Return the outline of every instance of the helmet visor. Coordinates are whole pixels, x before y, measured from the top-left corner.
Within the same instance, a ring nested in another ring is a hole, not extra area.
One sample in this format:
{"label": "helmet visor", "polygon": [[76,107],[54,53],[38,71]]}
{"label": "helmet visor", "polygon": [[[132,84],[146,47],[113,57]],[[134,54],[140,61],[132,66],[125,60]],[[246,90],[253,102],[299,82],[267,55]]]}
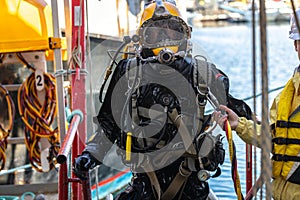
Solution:
{"label": "helmet visor", "polygon": [[183,21],[179,21],[178,18],[171,18],[169,19],[163,19],[154,21],[152,20],[147,21],[147,23],[144,23],[140,30],[139,34],[142,39],[142,45],[149,48],[155,48],[165,46],[177,46],[187,39],[187,34],[188,26]]}

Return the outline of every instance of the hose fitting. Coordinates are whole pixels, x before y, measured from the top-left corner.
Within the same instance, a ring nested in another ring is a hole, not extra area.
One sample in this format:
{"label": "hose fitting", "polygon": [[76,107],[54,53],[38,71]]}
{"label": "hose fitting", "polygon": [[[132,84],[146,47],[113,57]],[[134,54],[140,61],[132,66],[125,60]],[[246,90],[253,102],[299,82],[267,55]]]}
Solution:
{"label": "hose fitting", "polygon": [[162,64],[171,64],[174,60],[175,56],[173,52],[171,50],[167,49],[164,49],[160,51],[158,55],[158,61]]}

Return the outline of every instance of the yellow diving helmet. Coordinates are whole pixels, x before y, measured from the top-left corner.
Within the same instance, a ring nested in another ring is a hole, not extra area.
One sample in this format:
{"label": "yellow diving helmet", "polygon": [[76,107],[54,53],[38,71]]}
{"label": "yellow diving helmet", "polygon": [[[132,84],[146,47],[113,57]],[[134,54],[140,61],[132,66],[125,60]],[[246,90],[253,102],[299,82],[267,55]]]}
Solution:
{"label": "yellow diving helmet", "polygon": [[174,1],[169,0],[169,1],[156,0],[146,5],[141,17],[140,26],[138,30],[138,34],[140,38],[140,42],[142,49],[146,49],[151,50],[153,55],[157,56],[162,50],[166,50],[170,52],[176,53],[180,51],[187,51],[187,42],[191,36],[191,32],[190,28],[187,24],[181,17],[181,15]]}

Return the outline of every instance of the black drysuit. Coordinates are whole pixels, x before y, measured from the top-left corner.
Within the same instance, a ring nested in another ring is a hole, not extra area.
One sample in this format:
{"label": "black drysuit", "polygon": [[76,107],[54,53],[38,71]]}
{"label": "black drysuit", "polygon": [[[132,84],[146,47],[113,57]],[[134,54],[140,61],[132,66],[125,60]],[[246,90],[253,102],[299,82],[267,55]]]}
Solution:
{"label": "black drysuit", "polygon": [[[199,115],[199,105],[204,106],[208,105],[205,95],[212,94],[218,102],[228,106],[242,116],[251,117],[251,110],[244,102],[236,99],[228,94],[229,82],[227,76],[213,65],[209,65],[204,61],[200,62],[203,69],[197,70],[195,58],[179,58],[169,65],[163,65],[155,61],[138,61],[131,59],[121,60],[114,71],[105,95],[104,101],[97,117],[99,124],[99,129],[88,143],[84,151],[89,153],[101,163],[105,155],[113,144],[117,145],[117,151],[126,165],[130,165],[133,170],[132,183],[123,192],[118,195],[117,199],[158,199],[158,193],[163,194],[175,178],[187,157],[192,161],[188,168],[184,166],[186,170],[190,172],[186,181],[173,189],[177,189],[172,199],[206,199],[209,193],[209,187],[207,181],[200,181],[197,177],[197,173],[200,169],[198,157],[187,153],[182,137],[190,138],[193,144],[189,145],[198,153],[201,148],[201,139],[197,140],[210,123],[210,114]],[[217,169],[218,165],[224,161],[224,151],[221,144],[213,148],[213,154],[210,158],[211,165],[204,166],[206,170],[212,171]],[[149,165],[153,168],[158,181],[160,193],[153,183],[147,172]],[[128,138],[128,132],[132,132],[130,148],[131,156],[130,160],[126,160],[126,142]],[[179,134],[178,127],[173,123],[180,117],[188,132]],[[171,120],[168,114],[177,111],[176,119]],[[149,155],[146,159],[142,160],[140,155]],[[159,154],[155,152],[164,149]],[[178,149],[181,154],[175,153]],[[134,71],[128,72],[135,67]]]}

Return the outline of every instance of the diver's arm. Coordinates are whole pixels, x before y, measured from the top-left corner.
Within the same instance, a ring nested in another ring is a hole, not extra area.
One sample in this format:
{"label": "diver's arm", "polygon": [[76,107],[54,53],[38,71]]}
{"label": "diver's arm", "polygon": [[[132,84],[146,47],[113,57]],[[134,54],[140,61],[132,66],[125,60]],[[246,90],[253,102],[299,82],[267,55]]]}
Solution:
{"label": "diver's arm", "polygon": [[240,138],[245,142],[249,144],[252,144],[259,147],[261,146],[261,125],[256,122],[256,129],[254,129],[254,122],[252,119],[253,113],[250,107],[244,101],[235,98],[229,94],[229,81],[228,77],[225,73],[218,69],[219,71],[218,80],[223,82],[224,87],[226,92],[226,100],[227,106],[220,105],[220,109],[225,111],[228,114],[221,116],[220,111],[218,115],[219,121],[219,125],[224,127],[224,123],[227,118],[229,122],[232,129],[236,131]]}
{"label": "diver's arm", "polygon": [[105,98],[103,103],[101,107],[96,121],[98,125],[98,129],[97,130],[88,141],[86,146],[81,155],[77,157],[74,161],[73,171],[78,177],[82,179],[86,179],[88,171],[96,166],[101,164],[105,156],[110,149],[117,138],[119,139],[120,129],[113,116],[111,107],[113,94],[117,83],[120,78],[122,70],[122,62],[120,62],[114,72],[107,90]]}
{"label": "diver's arm", "polygon": [[[244,117],[248,119],[252,119],[252,117],[253,113],[251,109],[247,104],[247,103],[242,100],[235,98],[230,94],[229,93],[229,79],[227,75],[219,69],[218,68],[219,73],[218,76],[218,80],[223,82],[224,87],[226,92],[226,105],[231,109],[240,117]],[[220,104],[222,104],[221,102]]]}
{"label": "diver's arm", "polygon": [[239,117],[244,117],[249,120],[252,119],[252,116],[255,116],[251,109],[243,100],[237,99],[232,96],[229,93],[227,96],[227,107],[228,107],[234,111]]}
{"label": "diver's arm", "polygon": [[109,140],[113,142],[117,139],[120,132],[121,116],[122,111],[126,97],[126,92],[128,88],[127,83],[122,83],[127,80],[123,76],[125,73],[127,60],[121,60],[115,69],[105,95],[104,101],[97,116],[98,125],[101,131],[98,131],[98,135],[104,133]]}
{"label": "diver's arm", "polygon": [[103,151],[106,153],[114,142],[119,138],[120,131],[120,121],[122,110],[124,106],[124,99],[126,98],[125,93],[127,88],[127,84],[120,84],[121,78],[125,73],[126,65],[127,60],[121,60],[116,67],[112,75],[108,88],[107,88],[103,104],[102,104],[98,114],[96,122],[98,122],[98,129],[94,136],[88,141],[85,151],[93,152],[93,155],[97,158],[103,158],[96,155],[98,151]]}
{"label": "diver's arm", "polygon": [[106,136],[103,130],[99,128],[94,134],[88,141],[83,153],[87,152],[91,154],[98,162],[98,163],[102,163],[103,160],[106,154],[112,146],[113,144]]}

